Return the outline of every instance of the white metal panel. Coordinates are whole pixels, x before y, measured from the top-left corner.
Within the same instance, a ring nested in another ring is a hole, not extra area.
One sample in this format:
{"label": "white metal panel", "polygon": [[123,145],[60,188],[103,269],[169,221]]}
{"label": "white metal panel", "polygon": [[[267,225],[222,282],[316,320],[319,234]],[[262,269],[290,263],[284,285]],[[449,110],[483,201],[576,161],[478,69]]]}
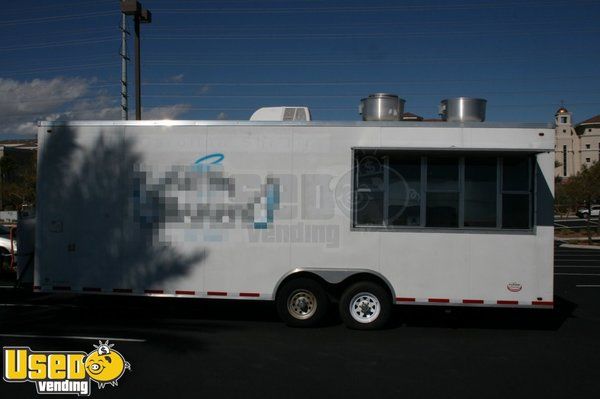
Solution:
{"label": "white metal panel", "polygon": [[[283,275],[294,268],[369,269],[380,272],[390,281],[399,297],[502,300],[552,300],[552,227],[545,222],[528,233],[414,230],[384,232],[351,229],[352,148],[460,149],[550,151],[554,148],[548,133],[540,137],[538,130],[451,126],[385,126],[367,123],[344,126],[297,124],[127,124],[125,128],[118,124],[91,126],[84,124],[40,129],[40,179],[39,183],[36,284],[80,287],[129,288],[139,292],[150,290],[241,293],[246,292],[269,294]],[[210,227],[193,219],[195,206],[206,205],[211,217],[221,208],[234,207],[237,211],[258,198],[252,213],[253,223],[223,220]],[[552,193],[553,183],[553,153],[537,155],[542,177]],[[278,208],[265,212],[265,187],[279,190]],[[219,182],[195,191],[186,186],[201,180],[207,185],[211,176]],[[518,292],[506,290],[510,283],[522,286]],[[209,163],[195,163],[210,156]],[[229,191],[229,183],[235,186],[233,196]],[[151,212],[157,206],[161,218]]]}
{"label": "white metal panel", "polygon": [[[290,262],[290,244],[276,233],[290,224],[289,219],[282,217],[281,211],[275,210],[273,220],[257,227],[237,219],[234,228],[211,228],[212,234],[221,238],[208,244],[205,270],[207,290],[223,292],[246,292],[271,293],[276,282],[288,269]],[[236,186],[235,196],[227,198],[225,202],[243,205],[252,202],[253,198],[262,197],[261,190],[268,184],[268,179],[273,178],[276,186],[283,190],[290,189],[283,176],[290,175],[292,158],[292,136],[289,128],[279,127],[269,127],[246,126],[235,129],[224,127],[212,127],[208,129],[207,154],[216,153],[223,153],[222,169],[224,174],[232,179]],[[257,208],[264,211],[264,204],[256,204]],[[279,192],[284,202],[287,194]]]}
{"label": "white metal panel", "polygon": [[554,130],[548,129],[539,129],[499,128],[495,129],[475,128],[463,129],[464,145],[470,148],[506,149],[535,150],[539,150],[554,151]]}
{"label": "white metal panel", "polygon": [[416,128],[411,128],[381,127],[381,145],[384,147],[411,148],[458,148],[464,147],[463,138],[463,132],[461,128],[443,126],[438,128],[426,128],[422,129]]}
{"label": "white metal panel", "polygon": [[40,130],[40,139],[38,191],[38,226],[36,233],[37,264],[44,266],[36,270],[35,284],[46,284],[56,286],[84,285],[91,281],[114,281],[120,278],[119,273],[107,260],[106,254],[117,246],[121,233],[122,207],[127,205],[121,196],[123,186],[122,173],[127,166],[123,164],[126,160],[123,142],[123,128],[69,127]]}
{"label": "white metal panel", "polygon": [[440,123],[438,127],[381,127],[381,144],[385,147],[412,148],[466,149],[479,149],[483,150],[500,149],[529,150],[543,150],[552,151],[554,147],[554,131],[549,129],[501,128],[451,127]]}
{"label": "white metal panel", "polygon": [[297,127],[294,131],[294,142],[293,165],[294,173],[299,181],[297,198],[301,199],[300,212],[294,223],[325,231],[325,239],[318,239],[313,242],[302,242],[292,246],[292,267],[362,268],[379,270],[379,232],[351,231],[352,222],[350,201],[352,185],[352,147],[380,147],[380,127],[348,128],[331,127],[322,129],[303,128]]}
{"label": "white metal panel", "polygon": [[[471,271],[469,280],[470,286],[468,293],[470,299],[499,300],[516,300],[531,303],[538,295],[538,286],[535,265],[544,260],[537,252],[539,237],[532,234],[481,234],[470,236],[471,244],[469,254],[471,261]],[[552,298],[545,298],[545,300],[552,300]],[[510,291],[509,286],[514,288]]]}
{"label": "white metal panel", "polygon": [[381,233],[381,273],[391,281],[397,297],[409,297],[418,299],[429,298],[464,298],[469,288],[469,275],[471,264],[469,249],[471,245],[471,235],[458,233],[396,231],[392,232]]}
{"label": "white metal panel", "polygon": [[[154,289],[172,292],[177,290],[196,291],[204,291],[204,268],[206,261],[206,247],[197,241],[196,234],[189,229],[190,220],[181,214],[185,203],[193,205],[198,203],[197,196],[183,190],[171,181],[166,180],[168,173],[176,173],[178,183],[192,172],[196,161],[206,154],[206,128],[191,126],[162,126],[158,127],[127,126],[125,130],[125,141],[131,145],[131,150],[136,158],[134,176],[129,176],[128,187],[131,197],[127,216],[123,221],[124,235],[128,240],[132,250],[125,251],[120,257],[123,269],[130,271],[130,277],[122,284],[139,290]],[[180,216],[180,221],[151,223],[136,212],[135,206],[145,210],[146,216],[151,211],[177,218],[176,214]],[[150,206],[151,197],[167,202],[166,198],[177,198],[176,205],[163,203]],[[158,185],[160,193],[155,192],[153,185]],[[134,195],[135,190],[139,191],[139,195]]]}

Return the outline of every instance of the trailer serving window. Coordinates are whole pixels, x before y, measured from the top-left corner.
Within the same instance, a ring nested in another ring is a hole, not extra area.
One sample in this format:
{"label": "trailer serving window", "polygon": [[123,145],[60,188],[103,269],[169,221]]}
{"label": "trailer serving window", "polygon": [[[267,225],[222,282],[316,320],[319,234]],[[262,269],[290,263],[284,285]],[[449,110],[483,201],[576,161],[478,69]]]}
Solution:
{"label": "trailer serving window", "polygon": [[392,229],[397,228],[503,229],[529,230],[533,227],[534,157],[529,154],[474,154],[468,153],[456,154],[394,150],[355,149],[354,154],[354,181],[353,204],[354,226],[359,227]]}

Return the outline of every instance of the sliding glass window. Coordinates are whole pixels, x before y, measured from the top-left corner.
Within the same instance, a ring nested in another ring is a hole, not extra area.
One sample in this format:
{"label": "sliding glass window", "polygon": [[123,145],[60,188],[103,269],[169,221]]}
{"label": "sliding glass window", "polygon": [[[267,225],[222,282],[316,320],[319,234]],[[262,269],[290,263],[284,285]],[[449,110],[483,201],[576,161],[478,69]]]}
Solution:
{"label": "sliding glass window", "polygon": [[533,225],[533,175],[534,155],[499,154],[441,153],[422,153],[413,151],[360,149],[354,151],[354,177],[353,210],[355,227],[405,228],[417,227],[426,228],[473,229],[531,229]]}
{"label": "sliding glass window", "polygon": [[464,158],[464,219],[463,226],[466,227],[478,228],[482,227],[489,228],[495,228],[498,222],[497,213],[498,169],[498,160],[494,157],[470,157],[468,156]]}

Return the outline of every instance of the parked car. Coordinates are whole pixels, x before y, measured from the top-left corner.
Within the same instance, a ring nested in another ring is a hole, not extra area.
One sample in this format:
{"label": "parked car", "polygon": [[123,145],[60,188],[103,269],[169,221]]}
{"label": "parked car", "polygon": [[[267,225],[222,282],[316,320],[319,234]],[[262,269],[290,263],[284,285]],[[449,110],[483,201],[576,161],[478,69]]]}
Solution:
{"label": "parked car", "polygon": [[[4,269],[10,264],[11,244],[10,228],[2,225],[0,225],[0,270]],[[14,235],[12,238],[12,250],[16,255],[17,249],[16,242],[16,238]]]}
{"label": "parked car", "polygon": [[[583,208],[579,208],[577,212],[577,216],[583,218],[587,218],[589,214],[590,210],[586,207],[581,207]],[[591,210],[591,216],[594,217],[598,217],[600,214],[600,205],[592,205]]]}

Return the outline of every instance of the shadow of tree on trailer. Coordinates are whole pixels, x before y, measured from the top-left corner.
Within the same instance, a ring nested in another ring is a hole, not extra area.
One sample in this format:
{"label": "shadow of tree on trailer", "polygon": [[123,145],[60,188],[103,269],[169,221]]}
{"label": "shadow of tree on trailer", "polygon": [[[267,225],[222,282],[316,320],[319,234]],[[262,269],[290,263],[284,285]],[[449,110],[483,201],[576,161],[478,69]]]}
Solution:
{"label": "shadow of tree on trailer", "polygon": [[[189,253],[184,253],[167,244],[159,244],[156,239],[165,219],[165,201],[154,201],[152,205],[158,217],[151,223],[135,214],[136,202],[142,198],[156,198],[156,193],[148,192],[143,178],[135,174],[136,167],[141,161],[141,155],[135,151],[133,140],[124,136],[123,131],[90,131],[77,135],[72,127],[52,128],[42,144],[39,160],[38,191],[38,226],[41,236],[38,259],[44,266],[40,275],[42,285],[68,285],[74,287],[129,289],[142,292],[147,289],[162,289],[169,280],[189,276],[193,268],[206,258],[205,249],[195,249]],[[48,278],[45,271],[52,267],[52,281]]]}

